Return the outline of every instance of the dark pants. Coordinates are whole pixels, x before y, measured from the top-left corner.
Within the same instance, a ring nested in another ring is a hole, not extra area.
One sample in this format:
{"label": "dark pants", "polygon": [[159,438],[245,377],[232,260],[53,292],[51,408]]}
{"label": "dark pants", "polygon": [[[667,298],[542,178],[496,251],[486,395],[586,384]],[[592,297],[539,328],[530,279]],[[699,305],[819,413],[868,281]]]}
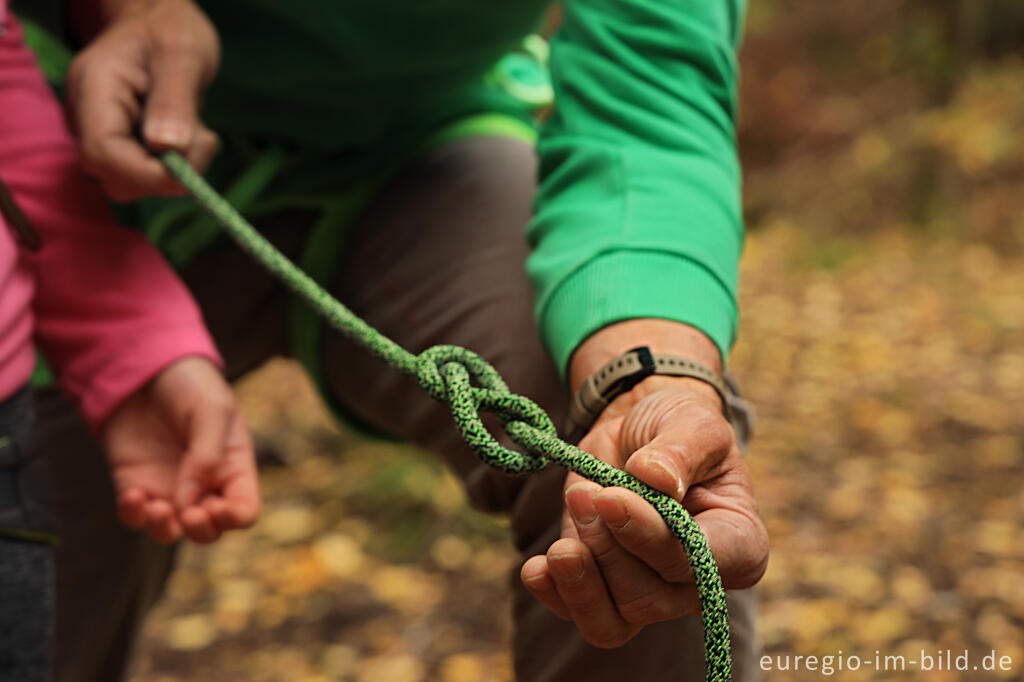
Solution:
{"label": "dark pants", "polygon": [[0,404],[0,682],[45,682],[49,681],[54,593],[53,581],[54,571],[53,550],[46,533],[50,532],[48,467],[32,440],[32,397],[26,388]]}
{"label": "dark pants", "polygon": [[[532,316],[533,293],[523,267],[528,251],[523,234],[534,194],[535,158],[528,144],[497,137],[454,142],[423,157],[390,182],[357,220],[338,259],[333,293],[373,326],[414,352],[442,342],[469,347],[494,364],[515,392],[532,397],[561,424],[568,404],[565,390],[542,346]],[[171,563],[171,553],[117,528],[109,490],[81,482],[104,477],[99,454],[62,411],[41,410],[47,432],[62,442],[61,452],[78,459],[75,468],[60,467],[58,487],[66,541],[58,555],[58,666],[60,682],[112,682],[122,670],[138,622],[159,590]],[[409,380],[333,333],[324,333],[322,366],[335,400],[366,424],[417,443],[438,454],[460,477],[477,508],[510,513],[515,544],[524,557],[543,552],[558,537],[564,469],[552,468],[526,479],[510,478],[490,470],[460,441],[448,412]],[[694,616],[649,627],[624,647],[606,651],[587,646],[574,627],[552,615],[521,588],[517,574],[511,577],[514,593],[516,678],[525,681],[704,680],[701,622]],[[288,355],[288,294],[246,256],[231,246],[200,256],[182,274],[198,298],[234,379],[274,355]],[[743,591],[730,596],[737,681],[755,679],[752,594]],[[293,258],[300,251],[309,217],[291,215],[260,227]],[[111,627],[83,629],[83,622],[95,623],[97,613]]]}

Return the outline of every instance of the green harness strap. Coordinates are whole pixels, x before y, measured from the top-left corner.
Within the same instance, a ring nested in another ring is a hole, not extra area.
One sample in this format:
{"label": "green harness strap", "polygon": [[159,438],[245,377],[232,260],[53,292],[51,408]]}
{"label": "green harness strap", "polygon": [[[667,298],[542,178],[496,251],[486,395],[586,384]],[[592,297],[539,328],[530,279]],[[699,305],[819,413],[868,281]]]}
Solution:
{"label": "green harness strap", "polygon": [[[455,424],[465,441],[489,466],[510,474],[529,474],[556,463],[602,485],[622,487],[637,493],[655,508],[684,547],[692,567],[702,609],[705,637],[706,681],[723,682],[731,679],[730,635],[725,596],[716,563],[701,529],[679,502],[559,438],[549,416],[530,399],[511,393],[496,369],[472,351],[457,346],[439,345],[414,355],[368,325],[290,261],[256,231],[251,225],[176,153],[164,153],[161,158],[166,167],[239,246],[256,259],[336,329],[397,370],[415,379],[426,392],[451,408]],[[521,453],[501,446],[483,425],[479,412],[491,412],[499,417],[507,434],[525,451]]]}

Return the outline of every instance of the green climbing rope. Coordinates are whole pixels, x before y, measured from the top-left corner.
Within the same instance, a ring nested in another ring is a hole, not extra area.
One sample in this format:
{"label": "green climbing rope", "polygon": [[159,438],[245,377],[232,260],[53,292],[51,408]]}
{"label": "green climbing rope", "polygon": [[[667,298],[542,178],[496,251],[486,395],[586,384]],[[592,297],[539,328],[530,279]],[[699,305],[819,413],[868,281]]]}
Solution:
{"label": "green climbing rope", "polygon": [[[399,371],[414,378],[432,397],[449,405],[457,428],[467,443],[488,465],[509,474],[529,474],[555,462],[601,485],[623,487],[640,495],[657,510],[688,553],[702,609],[705,637],[706,681],[725,682],[731,679],[730,637],[725,595],[716,564],[702,531],[681,504],[624,472],[560,439],[548,415],[530,399],[511,393],[500,375],[489,363],[468,349],[449,345],[434,346],[416,356],[378,332],[334,298],[265,239],[179,155],[170,151],[160,158],[170,172],[236,242],[342,333]],[[497,414],[508,436],[523,449],[523,453],[501,446],[482,424],[480,412]]]}

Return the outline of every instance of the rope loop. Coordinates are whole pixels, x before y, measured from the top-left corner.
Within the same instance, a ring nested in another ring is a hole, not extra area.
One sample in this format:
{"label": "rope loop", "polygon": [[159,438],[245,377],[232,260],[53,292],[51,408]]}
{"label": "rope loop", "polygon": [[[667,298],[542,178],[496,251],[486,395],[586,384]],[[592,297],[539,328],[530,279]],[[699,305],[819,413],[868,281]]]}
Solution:
{"label": "rope loop", "polygon": [[470,375],[465,366],[457,362],[449,362],[440,367],[440,373],[445,385],[446,401],[450,405],[456,426],[466,443],[488,465],[508,474],[522,475],[534,472],[546,467],[549,461],[542,454],[532,451],[521,453],[501,445],[486,428],[479,414],[479,397],[488,392],[474,390],[470,384]]}
{"label": "rope loop", "polygon": [[440,373],[440,369],[444,364],[455,363],[463,366],[472,382],[477,386],[508,393],[508,388],[501,376],[490,364],[473,351],[453,345],[437,345],[423,351],[416,358],[416,377],[419,385],[433,397],[443,402],[448,402],[448,395],[445,382]]}
{"label": "rope loop", "polygon": [[[557,429],[546,412],[534,402],[527,397],[509,392],[499,392],[492,389],[473,389],[474,396],[479,410],[495,414],[507,426],[514,422],[522,422],[543,434],[553,437],[557,436]],[[528,447],[528,443],[518,443],[524,447]],[[515,439],[514,434],[508,433]]]}
{"label": "rope loop", "polygon": [[[458,429],[472,449],[488,464],[510,474],[525,474],[544,468],[550,462],[544,452],[543,443],[550,437],[557,437],[557,430],[546,412],[526,397],[512,393],[496,370],[485,360],[468,349],[449,345],[440,345],[429,348],[417,356],[417,379],[423,389],[435,398],[450,405]],[[488,412],[497,415],[512,440],[524,448],[525,453],[517,452],[500,444],[489,432],[480,417],[479,412]]]}

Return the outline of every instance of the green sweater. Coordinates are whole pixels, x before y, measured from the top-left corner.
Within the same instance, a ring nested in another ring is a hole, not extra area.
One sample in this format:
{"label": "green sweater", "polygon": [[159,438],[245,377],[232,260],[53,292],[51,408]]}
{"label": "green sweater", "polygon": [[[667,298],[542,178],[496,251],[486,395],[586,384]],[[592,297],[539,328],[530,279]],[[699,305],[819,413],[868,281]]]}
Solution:
{"label": "green sweater", "polygon": [[[552,42],[551,67],[557,108],[539,133],[540,185],[528,238],[534,249],[527,266],[536,289],[536,312],[542,336],[562,372],[573,350],[594,330],[626,318],[657,317],[693,324],[713,339],[725,356],[735,337],[737,270],[743,237],[740,203],[740,172],[734,141],[737,72],[736,51],[745,0],[566,0],[564,24]],[[219,132],[331,151],[345,178],[382,169],[447,123],[480,112],[497,111],[527,119],[527,112],[497,88],[480,86],[483,74],[538,25],[548,1],[490,2],[466,0],[200,0],[223,36],[222,71],[207,96],[204,117]]]}

